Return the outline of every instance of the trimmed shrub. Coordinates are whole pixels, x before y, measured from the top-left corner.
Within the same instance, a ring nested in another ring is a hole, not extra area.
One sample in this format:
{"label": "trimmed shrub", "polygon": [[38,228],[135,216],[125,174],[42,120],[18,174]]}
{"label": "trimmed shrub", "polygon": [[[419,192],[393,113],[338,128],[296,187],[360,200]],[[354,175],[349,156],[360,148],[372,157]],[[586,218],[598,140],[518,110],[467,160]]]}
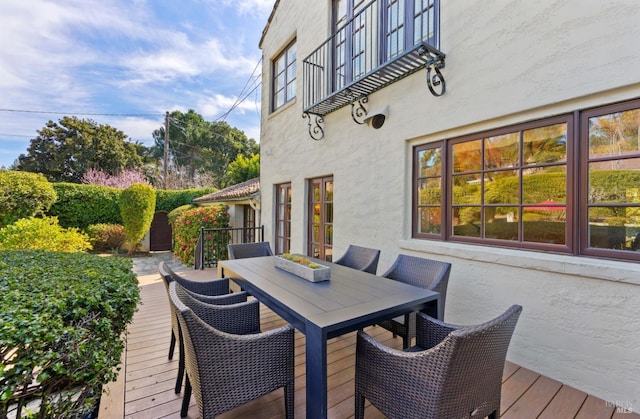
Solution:
{"label": "trimmed shrub", "polygon": [[156,190],[156,211],[164,211],[169,212],[181,206],[189,204],[196,198],[216,192],[217,188],[197,188],[199,189],[191,188],[193,189],[173,190]]}
{"label": "trimmed shrub", "polygon": [[102,392],[102,385],[116,380],[122,352],[124,348],[123,335],[127,324],[131,322],[139,300],[139,291],[136,277],[132,270],[132,262],[129,258],[105,257],[83,253],[67,253],[36,251],[0,251],[0,355],[4,361],[0,374],[2,389],[0,396],[0,417],[27,415],[27,408],[34,417],[88,417],[87,413],[94,410]]}
{"label": "trimmed shrub", "polygon": [[0,250],[44,250],[62,252],[84,252],[92,248],[87,235],[75,228],[70,228],[66,229],[60,226],[56,217],[47,217],[41,218],[29,217],[31,218],[21,219],[12,224],[0,229]]}
{"label": "trimmed shrub", "polygon": [[151,186],[143,184],[135,184],[121,191],[119,203],[121,215],[127,238],[130,254],[135,251],[146,233],[150,228],[155,211],[156,196],[155,192]]}
{"label": "trimmed shrub", "polygon": [[58,199],[47,213],[49,215],[58,217],[61,226],[66,227],[76,227],[82,229],[86,229],[89,225],[102,223],[113,224],[122,224],[122,220],[118,203],[119,196],[121,191],[119,189],[98,185],[93,185],[66,183],[54,183],[53,186],[58,195]]}
{"label": "trimmed shrub", "polygon": [[29,172],[13,171],[0,169],[0,227],[6,226],[14,222],[19,219],[43,214],[48,211],[57,198],[57,194],[52,185],[43,175]]}
{"label": "trimmed shrub", "polygon": [[89,237],[89,239],[94,251],[108,251],[120,249],[126,241],[126,233],[123,225],[117,224],[106,224],[103,223],[99,224],[94,224],[87,227],[86,231]]}
{"label": "trimmed shrub", "polygon": [[170,212],[168,214],[168,221],[172,226],[176,222],[178,217],[183,213],[188,210],[195,208],[197,208],[195,206],[191,204],[187,204],[176,208]]}
{"label": "trimmed shrub", "polygon": [[[180,259],[182,263],[188,266],[194,264],[195,256],[195,250],[202,227],[207,228],[229,228],[229,217],[228,208],[223,205],[215,205],[217,206],[198,207],[185,211],[177,217],[176,221],[172,226],[174,234],[174,247],[173,252],[176,257]],[[205,237],[205,240],[211,240],[213,237]],[[224,248],[226,251],[226,243]]]}

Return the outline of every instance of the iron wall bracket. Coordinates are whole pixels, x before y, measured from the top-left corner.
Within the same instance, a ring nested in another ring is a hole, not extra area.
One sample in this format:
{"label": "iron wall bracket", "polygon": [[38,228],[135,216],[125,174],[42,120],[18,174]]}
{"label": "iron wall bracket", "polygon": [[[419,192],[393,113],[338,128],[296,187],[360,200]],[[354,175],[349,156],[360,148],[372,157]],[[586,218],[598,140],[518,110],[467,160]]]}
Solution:
{"label": "iron wall bracket", "polygon": [[302,113],[302,118],[308,119],[307,126],[308,124],[308,131],[311,138],[316,141],[321,140],[324,136],[324,131],[321,125],[325,122],[322,116],[318,114],[314,114],[309,112]]}
{"label": "iron wall bracket", "polygon": [[446,85],[444,77],[440,70],[445,67],[445,54],[427,44],[423,44],[419,52],[423,56],[426,58],[425,67],[427,72],[426,77],[427,84],[430,91],[436,97],[442,96],[446,90]]}
{"label": "iron wall bracket", "polygon": [[353,121],[360,125],[365,124],[365,119],[367,115],[368,111],[364,105],[368,102],[368,96],[364,95],[358,95],[352,94],[350,102],[351,108],[351,114]]}

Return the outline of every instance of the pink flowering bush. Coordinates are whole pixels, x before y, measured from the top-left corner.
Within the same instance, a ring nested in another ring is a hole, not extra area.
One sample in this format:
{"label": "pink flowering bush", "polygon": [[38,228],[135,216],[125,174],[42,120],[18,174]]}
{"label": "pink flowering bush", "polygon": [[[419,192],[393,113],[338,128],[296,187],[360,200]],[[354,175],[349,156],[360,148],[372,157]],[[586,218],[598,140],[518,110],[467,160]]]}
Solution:
{"label": "pink flowering bush", "polygon": [[110,175],[110,174],[99,170],[89,169],[82,177],[82,182],[86,184],[102,185],[119,189],[124,189],[134,184],[139,183],[151,186],[145,175],[139,169],[128,169],[123,171],[116,175]]}
{"label": "pink flowering bush", "polygon": [[[202,227],[209,229],[216,228],[229,228],[229,215],[227,207],[222,205],[206,207],[199,207],[184,211],[178,216],[172,226],[174,236],[173,247],[173,253],[181,262],[187,266],[193,265],[195,258],[195,250]],[[211,237],[205,237],[205,240],[211,240]]]}

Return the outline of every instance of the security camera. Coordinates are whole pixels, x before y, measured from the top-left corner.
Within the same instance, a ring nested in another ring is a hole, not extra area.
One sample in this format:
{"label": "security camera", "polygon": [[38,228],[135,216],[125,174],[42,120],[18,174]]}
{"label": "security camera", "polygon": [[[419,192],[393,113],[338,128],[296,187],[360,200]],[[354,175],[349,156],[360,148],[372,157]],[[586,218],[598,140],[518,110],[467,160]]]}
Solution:
{"label": "security camera", "polygon": [[364,118],[364,122],[371,126],[375,129],[378,129],[382,127],[388,115],[388,106],[385,106],[381,108],[375,108],[368,112],[366,117]]}

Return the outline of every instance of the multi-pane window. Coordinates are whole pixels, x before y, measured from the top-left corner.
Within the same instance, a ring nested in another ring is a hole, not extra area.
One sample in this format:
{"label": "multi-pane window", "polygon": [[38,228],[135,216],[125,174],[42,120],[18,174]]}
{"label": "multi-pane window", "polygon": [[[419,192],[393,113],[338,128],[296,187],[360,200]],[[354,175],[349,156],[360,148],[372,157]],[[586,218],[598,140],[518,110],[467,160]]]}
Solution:
{"label": "multi-pane window", "polygon": [[640,254],[632,253],[640,248],[640,100],[614,106],[581,112],[415,147],[414,158],[413,237],[450,240],[628,259],[640,259]]}
{"label": "multi-pane window", "polygon": [[435,4],[434,0],[413,0],[414,4],[413,27],[413,40],[414,44],[421,42],[426,42],[432,45],[436,46],[436,39],[435,34],[437,33],[436,22]]}
{"label": "multi-pane window", "polygon": [[386,56],[388,60],[398,55],[404,50],[405,44],[404,36],[405,32],[405,24],[404,20],[405,12],[405,4],[404,0],[387,0],[386,9],[387,30],[386,37]]}
{"label": "multi-pane window", "polygon": [[291,200],[292,196],[291,186],[290,182],[285,184],[276,185],[276,219],[275,250],[276,254],[288,253],[290,249],[291,233]]}
{"label": "multi-pane window", "polygon": [[334,76],[333,87],[335,91],[362,77],[379,66],[399,56],[418,43],[426,42],[437,48],[438,0],[377,0],[373,1],[355,0],[333,0],[333,55],[332,59]]}
{"label": "multi-pane window", "polygon": [[449,193],[451,205],[448,210],[451,223],[449,231],[451,237],[507,240],[516,242],[549,243],[565,245],[567,241],[566,216],[567,174],[566,143],[568,124],[565,117],[550,125],[545,120],[544,125],[527,127],[453,141],[449,142],[449,155],[451,159]]}
{"label": "multi-pane window", "polygon": [[442,167],[443,146],[441,142],[437,142],[416,148],[414,167],[416,183],[415,199],[416,197],[414,224],[418,236],[424,236],[441,237],[443,232],[442,228],[442,181],[443,165]]}
{"label": "multi-pane window", "polygon": [[243,210],[244,220],[244,228],[245,226],[244,235],[244,243],[249,243],[257,241],[256,238],[256,229],[255,231],[256,223],[256,211],[249,205],[245,205]]}
{"label": "multi-pane window", "polygon": [[294,41],[285,48],[285,49],[273,62],[273,87],[272,110],[276,110],[296,97],[296,42]]}
{"label": "multi-pane window", "polygon": [[582,244],[586,249],[585,253],[589,254],[615,257],[616,251],[640,252],[640,100],[629,104],[623,104],[585,112],[582,116],[581,126],[584,132],[582,159],[586,162],[582,168],[581,179],[584,183],[584,215],[581,227],[585,233],[582,238]]}
{"label": "multi-pane window", "polygon": [[[359,14],[365,4],[365,0],[334,0],[333,5],[334,46],[334,89],[338,90],[345,86],[346,83],[363,74],[365,67],[366,50],[365,27],[365,15]],[[348,22],[352,22],[350,26],[346,26]]]}
{"label": "multi-pane window", "polygon": [[309,230],[308,247],[308,255],[314,257],[329,261],[333,260],[332,259],[333,229],[333,176],[328,176],[309,180],[309,215],[308,226]]}

